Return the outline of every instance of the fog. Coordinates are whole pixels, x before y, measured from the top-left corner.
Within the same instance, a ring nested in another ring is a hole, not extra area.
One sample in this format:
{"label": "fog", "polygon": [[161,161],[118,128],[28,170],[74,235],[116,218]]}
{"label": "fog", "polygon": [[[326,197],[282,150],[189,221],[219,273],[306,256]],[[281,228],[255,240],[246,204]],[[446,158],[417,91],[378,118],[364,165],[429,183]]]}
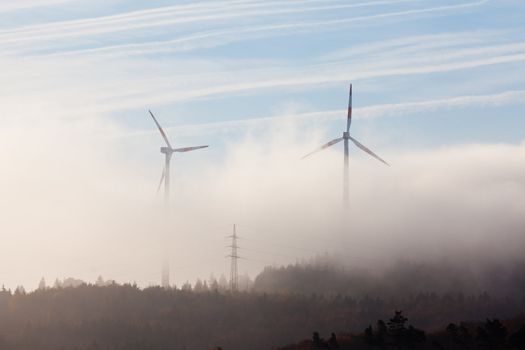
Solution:
{"label": "fog", "polygon": [[[3,165],[1,174],[0,267],[1,283],[13,288],[21,284],[32,290],[43,276],[50,284],[55,278],[74,277],[93,282],[99,275],[122,282],[136,282],[142,286],[159,283],[162,247],[169,251],[172,283],[228,273],[228,236],[236,222],[241,240],[239,271],[254,276],[265,266],[293,263],[326,253],[336,256],[346,265],[380,268],[399,260],[428,261],[454,260],[474,265],[481,260],[504,264],[522,255],[525,214],[525,144],[469,144],[429,149],[402,149],[374,138],[361,140],[393,165],[387,167],[356,149],[351,149],[350,172],[350,204],[347,210],[342,209],[342,144],[303,160],[299,158],[333,137],[322,121],[309,126],[296,120],[274,120],[266,128],[246,129],[240,136],[230,137],[227,132],[217,133],[212,140],[219,144],[215,148],[174,156],[171,205],[167,213],[163,207],[162,195],[155,192],[162,167],[162,158],[158,151],[161,141],[152,124],[151,132],[133,135],[125,127],[103,115],[91,118],[36,118],[36,110],[31,118],[4,121],[0,134],[0,157]],[[182,140],[190,145],[206,141],[187,137]]]}

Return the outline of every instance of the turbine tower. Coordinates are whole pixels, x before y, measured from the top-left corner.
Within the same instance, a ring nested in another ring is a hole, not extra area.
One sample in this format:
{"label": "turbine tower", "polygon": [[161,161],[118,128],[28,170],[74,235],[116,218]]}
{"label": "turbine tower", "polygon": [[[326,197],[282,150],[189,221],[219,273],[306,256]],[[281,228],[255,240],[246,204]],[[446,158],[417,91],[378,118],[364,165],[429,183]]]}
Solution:
{"label": "turbine tower", "polygon": [[389,164],[369,149],[354,138],[349,134],[352,118],[352,84],[350,84],[349,95],[348,111],[347,118],[346,131],[343,131],[343,136],[332,140],[322,146],[316,150],[305,155],[302,159],[336,144],[340,142],[340,141],[344,141],[344,157],[343,180],[343,202],[345,207],[347,207],[349,202],[349,140],[353,142],[356,146],[373,157],[377,159],[383,163],[389,166]]}
{"label": "turbine tower", "polygon": [[[208,145],[200,146],[189,147],[179,148],[173,148],[170,143],[164,131],[151,111],[149,113],[153,119],[161,135],[166,143],[167,147],[161,147],[160,149],[161,153],[165,155],[165,163],[157,191],[158,192],[164,181],[164,200],[165,204],[166,214],[168,213],[170,192],[170,163],[173,153],[178,152],[187,152],[199,149],[208,147]],[[169,287],[169,274],[170,276],[169,267],[169,263],[167,257],[166,253],[163,259],[161,282],[162,287],[167,288]]]}

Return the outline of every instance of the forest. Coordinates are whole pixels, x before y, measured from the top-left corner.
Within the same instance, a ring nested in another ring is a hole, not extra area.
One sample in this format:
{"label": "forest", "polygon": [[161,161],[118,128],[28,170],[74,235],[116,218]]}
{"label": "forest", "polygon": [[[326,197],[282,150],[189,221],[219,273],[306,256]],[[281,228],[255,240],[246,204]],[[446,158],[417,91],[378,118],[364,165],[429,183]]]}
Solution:
{"label": "forest", "polygon": [[[420,331],[428,335],[426,339],[452,334],[449,325],[456,324],[458,334],[465,334],[464,328],[469,330],[469,337],[477,338],[477,322],[488,320],[523,320],[525,309],[525,293],[517,274],[507,274],[505,278],[513,278],[515,283],[505,280],[504,287],[466,292],[459,283],[455,292],[442,286],[453,286],[458,276],[453,273],[434,275],[439,281],[431,282],[432,273],[421,266],[397,265],[411,275],[414,269],[422,270],[410,281],[406,280],[402,271],[389,270],[390,275],[358,280],[354,272],[327,265],[296,264],[285,267],[268,267],[255,278],[252,286],[237,292],[231,292],[215,281],[187,283],[179,288],[164,289],[159,287],[140,288],[135,285],[99,280],[92,284],[69,278],[63,281],[56,281],[53,287],[48,287],[42,282],[39,288],[29,293],[20,287],[13,291],[3,288],[0,292],[0,349],[79,349],[211,349],[220,347],[224,350],[257,349],[274,349],[311,337],[314,332],[318,333],[317,346],[311,338],[289,349],[299,349],[303,346],[326,347],[331,333],[337,334],[343,349],[347,338],[354,344],[376,348],[395,345],[397,340],[388,329],[388,321],[382,326],[378,321],[392,316],[395,310],[401,310],[410,320],[410,325],[403,325],[402,329],[419,330],[409,334],[421,336]],[[509,338],[517,325],[507,331]],[[417,346],[428,346],[427,340]],[[462,338],[464,343],[473,348],[470,343]],[[440,344],[453,342],[445,339]],[[427,279],[418,282],[419,277]],[[269,288],[278,285],[282,288]]]}
{"label": "forest", "polygon": [[369,349],[440,349],[461,350],[465,349],[494,350],[520,350],[525,348],[525,316],[520,316],[502,322],[498,319],[487,319],[483,322],[461,322],[460,324],[450,323],[443,329],[427,334],[424,330],[418,329],[408,323],[408,318],[404,316],[402,311],[395,311],[393,316],[386,322],[378,319],[375,329],[371,324],[360,334],[338,334],[332,333],[328,339],[324,339],[318,332],[313,332],[311,339],[280,348],[280,350],[340,349],[364,350]]}

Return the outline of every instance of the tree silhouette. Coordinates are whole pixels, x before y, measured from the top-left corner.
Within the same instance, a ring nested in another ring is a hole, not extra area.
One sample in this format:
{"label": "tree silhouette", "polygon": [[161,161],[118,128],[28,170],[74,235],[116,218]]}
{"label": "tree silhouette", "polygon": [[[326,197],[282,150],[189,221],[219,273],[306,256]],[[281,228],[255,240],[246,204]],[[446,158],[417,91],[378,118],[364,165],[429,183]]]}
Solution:
{"label": "tree silhouette", "polygon": [[507,330],[505,326],[497,319],[487,319],[484,326],[479,326],[476,331],[476,339],[479,345],[483,349],[496,350],[505,348],[505,343],[507,335]]}
{"label": "tree silhouette", "polygon": [[328,347],[331,349],[338,349],[339,347],[339,346],[335,333],[332,332],[328,342]]}
{"label": "tree silhouette", "polygon": [[46,289],[46,282],[44,278],[45,277],[42,277],[39,283],[38,288],[40,290]]}
{"label": "tree silhouette", "polygon": [[519,330],[512,334],[509,338],[509,345],[511,349],[516,350],[525,350],[525,326],[522,326]]}
{"label": "tree silhouette", "polygon": [[406,326],[408,319],[403,315],[402,311],[395,311],[394,315],[386,324],[383,320],[378,320],[375,335],[371,325],[364,330],[364,339],[366,344],[370,347],[386,348],[388,346],[393,346],[398,349],[413,349],[417,344],[425,342],[426,336],[424,331],[414,328],[412,325]]}
{"label": "tree silhouette", "polygon": [[402,336],[406,331],[407,329],[405,325],[408,320],[408,318],[407,318],[402,315],[402,311],[395,311],[395,315],[387,322],[388,328],[388,333],[394,338]]}

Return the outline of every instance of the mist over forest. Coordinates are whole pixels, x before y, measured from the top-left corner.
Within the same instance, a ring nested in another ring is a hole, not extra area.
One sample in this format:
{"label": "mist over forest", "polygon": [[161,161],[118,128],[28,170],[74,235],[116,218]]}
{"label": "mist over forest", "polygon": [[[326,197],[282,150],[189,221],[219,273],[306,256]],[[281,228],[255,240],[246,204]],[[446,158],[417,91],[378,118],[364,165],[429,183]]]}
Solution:
{"label": "mist over forest", "polygon": [[519,300],[524,297],[525,283],[525,259],[516,259],[503,264],[480,259],[473,261],[444,260],[436,261],[428,261],[392,260],[390,265],[381,269],[373,268],[345,266],[332,257],[325,256],[314,259],[309,263],[297,264],[279,267],[267,267],[255,277],[253,288],[255,292],[276,293],[296,293],[308,295],[342,295],[361,298],[366,296],[390,299],[400,296],[412,296],[422,293],[432,293],[440,295],[475,295],[485,293],[497,297],[510,297]]}

